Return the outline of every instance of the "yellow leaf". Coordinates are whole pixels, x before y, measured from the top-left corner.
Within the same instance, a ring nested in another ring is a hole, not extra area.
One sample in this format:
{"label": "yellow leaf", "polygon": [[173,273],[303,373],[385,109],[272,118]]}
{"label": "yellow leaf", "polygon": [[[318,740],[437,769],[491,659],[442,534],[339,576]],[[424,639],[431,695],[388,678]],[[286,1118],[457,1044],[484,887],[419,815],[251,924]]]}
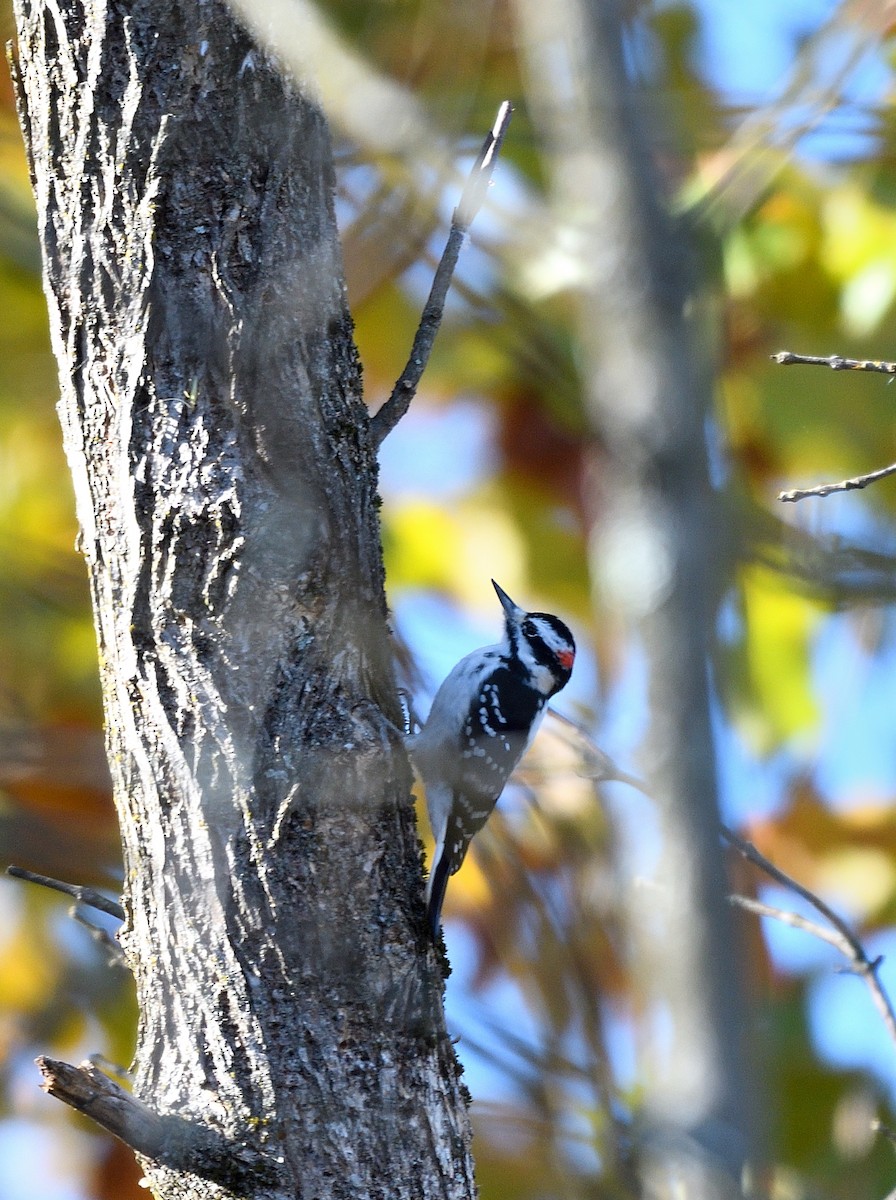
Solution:
{"label": "yellow leaf", "polygon": [[747,668],[757,711],[750,731],[765,750],[785,740],[814,732],[818,724],[819,710],[811,685],[809,653],[812,636],[820,619],[820,608],[808,599],[788,590],[786,581],[767,571],[748,567],[742,575],[746,639]]}

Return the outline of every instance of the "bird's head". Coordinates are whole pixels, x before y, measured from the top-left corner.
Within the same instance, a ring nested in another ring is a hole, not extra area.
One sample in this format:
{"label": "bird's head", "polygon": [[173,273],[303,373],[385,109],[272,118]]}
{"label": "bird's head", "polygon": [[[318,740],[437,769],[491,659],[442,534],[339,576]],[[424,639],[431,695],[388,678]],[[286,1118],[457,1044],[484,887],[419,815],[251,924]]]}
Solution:
{"label": "bird's head", "polygon": [[555,615],[538,612],[527,612],[514,603],[498,584],[491,580],[505,613],[505,635],[509,650],[531,677],[538,689],[548,695],[553,695],[566,685],[571,675],[576,649],[573,636],[566,624]]}

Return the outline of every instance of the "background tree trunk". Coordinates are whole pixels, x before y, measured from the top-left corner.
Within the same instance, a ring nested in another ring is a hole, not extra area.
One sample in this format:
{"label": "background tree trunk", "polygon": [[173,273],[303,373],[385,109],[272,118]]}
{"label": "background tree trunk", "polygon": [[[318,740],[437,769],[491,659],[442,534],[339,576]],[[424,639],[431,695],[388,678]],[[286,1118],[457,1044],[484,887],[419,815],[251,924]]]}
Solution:
{"label": "background tree trunk", "polygon": [[334,223],[329,139],[323,116],[304,88],[285,81],[219,2],[138,0],[132,4],[18,0],[20,102],[37,198],[51,329],[61,380],[60,414],[73,477],[99,637],[109,750],[124,846],[126,926],[121,937],[141,1006],[134,1094],[153,1111],[182,1118],[144,1168],[161,1196],[468,1196],[473,1193],[468,1126],[454,1055],[443,1028],[437,967],[423,928],[419,858],[407,764],[385,717],[398,721],[387,632],[372,450]]}
{"label": "background tree trunk", "polygon": [[[732,930],[721,846],[707,662],[713,610],[720,590],[724,540],[709,484],[705,425],[712,405],[708,372],[701,378],[694,312],[685,313],[694,286],[684,229],[675,229],[657,198],[661,191],[636,92],[626,75],[620,6],[610,0],[559,0],[550,7],[520,0],[534,110],[553,162],[554,204],[569,223],[582,260],[580,321],[588,412],[601,451],[593,469],[592,570],[603,620],[615,620],[647,659],[650,717],[645,767],[656,811],[636,822],[625,894],[630,960],[641,1005],[639,1077],[645,1112],[636,1150],[643,1187],[652,1198],[684,1194],[708,1200],[741,1195],[741,1169],[754,1151],[753,1083],[746,1064],[742,965]],[[575,84],[557,104],[544,46],[564,45]]]}

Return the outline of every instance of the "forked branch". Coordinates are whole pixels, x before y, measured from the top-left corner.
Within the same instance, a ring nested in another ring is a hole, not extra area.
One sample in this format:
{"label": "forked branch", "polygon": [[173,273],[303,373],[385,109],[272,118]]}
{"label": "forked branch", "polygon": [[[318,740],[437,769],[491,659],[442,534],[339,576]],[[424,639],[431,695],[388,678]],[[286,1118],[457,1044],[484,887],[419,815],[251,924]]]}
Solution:
{"label": "forked branch", "polygon": [[769,877],[807,902],[827,922],[826,926],[819,925],[798,914],[776,908],[737,894],[730,897],[732,902],[750,911],[776,919],[793,927],[799,928],[834,946],[851,964],[850,969],[865,980],[892,1042],[896,1047],[896,1010],[878,975],[883,960],[881,956],[873,959],[869,957],[861,941],[848,923],[819,897],[767,859],[753,844],[722,825],[721,836],[748,861],[754,864]]}

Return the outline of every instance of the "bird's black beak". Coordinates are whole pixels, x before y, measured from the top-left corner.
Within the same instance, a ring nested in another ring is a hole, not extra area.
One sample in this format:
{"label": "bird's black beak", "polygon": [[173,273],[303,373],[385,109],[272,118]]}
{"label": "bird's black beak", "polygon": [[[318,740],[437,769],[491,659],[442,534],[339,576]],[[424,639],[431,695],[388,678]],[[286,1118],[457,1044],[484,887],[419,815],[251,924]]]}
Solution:
{"label": "bird's black beak", "polygon": [[516,605],[503,589],[492,579],[492,583],[498,597],[508,619],[517,622],[525,615],[524,611]]}

